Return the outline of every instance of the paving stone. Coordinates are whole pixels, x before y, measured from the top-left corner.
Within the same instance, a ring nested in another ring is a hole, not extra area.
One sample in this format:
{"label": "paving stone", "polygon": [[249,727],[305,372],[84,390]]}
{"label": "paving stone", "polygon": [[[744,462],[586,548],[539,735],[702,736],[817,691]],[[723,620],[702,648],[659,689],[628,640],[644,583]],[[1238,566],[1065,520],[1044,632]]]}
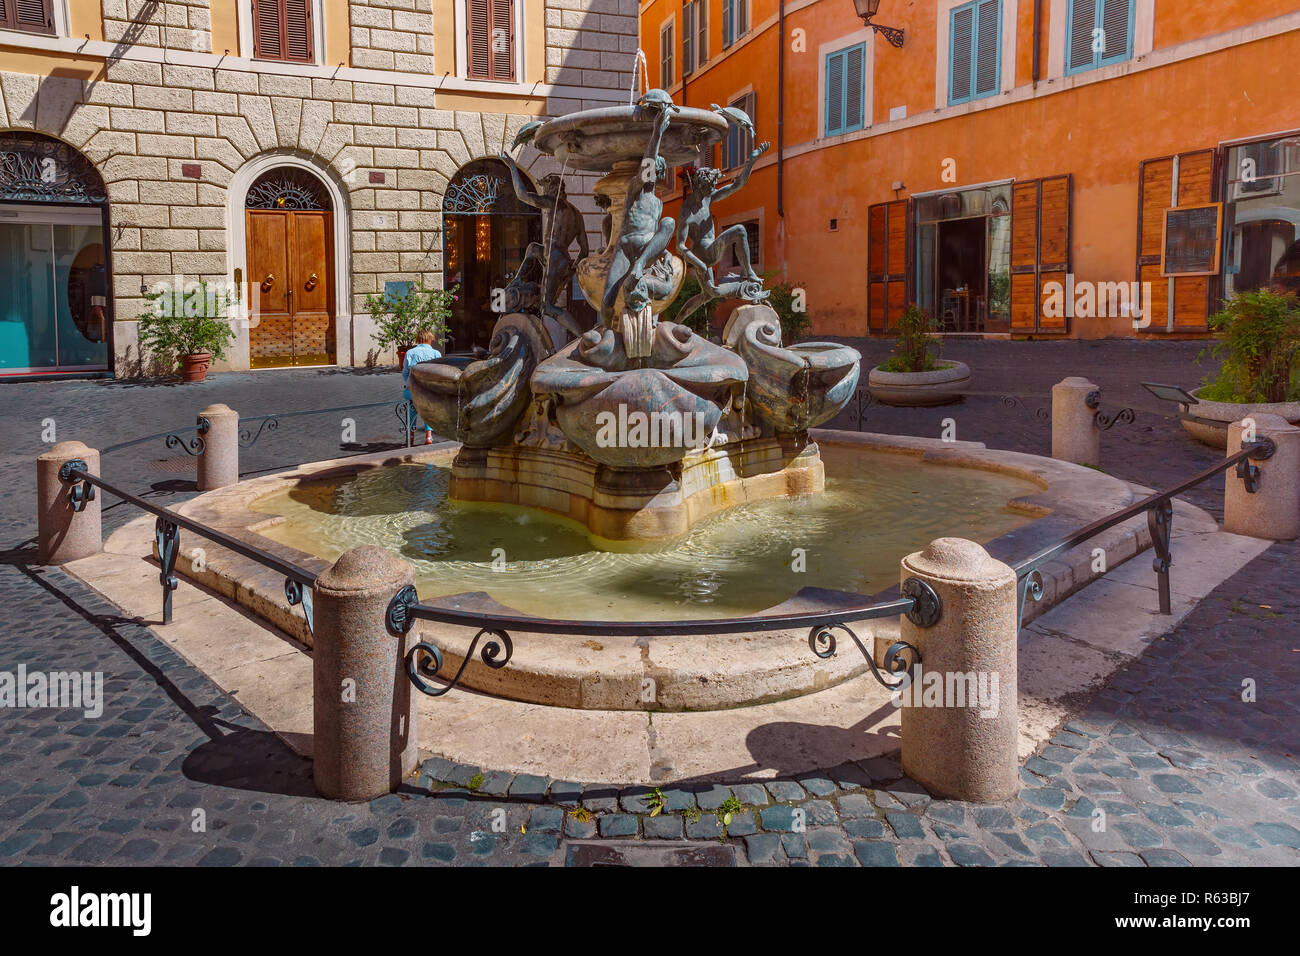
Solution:
{"label": "paving stone", "polygon": [[993,836],[1015,852],[1027,856],[1033,856],[1033,852],[1027,845],[1018,833],[1009,831],[993,831]]}
{"label": "paving stone", "polygon": [[900,845],[900,851],[902,855],[904,865],[919,867],[942,867],[944,863],[937,849],[928,845],[909,844],[905,843]]}
{"label": "paving stone", "polygon": [[744,812],[732,814],[731,822],[725,825],[727,833],[732,836],[746,836],[758,832],[758,827],[755,820],[755,811],[745,810]]}
{"label": "paving stone", "polygon": [[680,813],[696,809],[695,793],[681,788],[672,788],[663,791],[664,801],[664,812]]}
{"label": "paving stone", "polygon": [[795,781],[784,780],[768,781],[765,786],[773,802],[795,802],[803,800],[808,793]]}
{"label": "paving stone", "polygon": [[744,805],[750,807],[763,807],[769,803],[769,795],[766,789],[760,784],[740,784],[732,787],[733,795]]}
{"label": "paving stone", "polygon": [[922,839],[926,836],[918,816],[909,813],[894,811],[890,811],[885,815],[888,822],[898,837],[902,839]]}
{"label": "paving stone", "polygon": [[586,786],[583,791],[582,802],[583,806],[589,810],[599,812],[612,811],[618,809],[619,798],[617,789],[602,785]]}
{"label": "paving stone", "polygon": [[1190,820],[1173,808],[1156,804],[1142,804],[1139,808],[1152,822],[1159,826],[1167,828],[1190,827],[1194,824]]}
{"label": "paving stone", "polygon": [[600,835],[604,837],[626,837],[635,836],[638,831],[638,816],[631,814],[608,814],[600,816],[598,824]]}
{"label": "paving stone", "polygon": [[1214,857],[1222,855],[1222,849],[1208,837],[1201,833],[1193,831],[1175,831],[1170,836],[1171,841],[1177,849],[1183,853],[1201,856]]}
{"label": "paving stone", "polygon": [[953,843],[947,847],[949,854],[957,865],[965,867],[980,866],[994,866],[994,860],[984,849],[974,844],[964,843]]}
{"label": "paving stone", "polygon": [[1040,854],[1041,862],[1050,867],[1079,867],[1089,865],[1084,857],[1074,850],[1054,850],[1044,849]]}
{"label": "paving stone", "polygon": [[551,784],[549,792],[550,799],[556,803],[568,805],[576,804],[582,800],[583,788],[581,784],[569,781],[557,781]]}
{"label": "paving stone", "polygon": [[747,855],[750,862],[755,864],[770,863],[776,860],[781,850],[781,838],[778,834],[770,833],[760,833],[745,837],[745,842]]}
{"label": "paving stone", "polygon": [[900,866],[895,846],[887,842],[862,840],[852,842],[853,849],[858,860],[863,867]]}
{"label": "paving stone", "polygon": [[1174,774],[1153,774],[1151,779],[1153,784],[1163,793],[1201,793],[1202,791],[1184,777]]}
{"label": "paving stone", "polygon": [[781,835],[781,843],[788,859],[807,859],[807,844],[803,834],[793,833],[789,833]]}
{"label": "paving stone", "polygon": [[509,787],[508,795],[513,799],[523,800],[531,802],[539,802],[544,799],[550,783],[549,778],[530,774],[521,774],[515,776]]}
{"label": "paving stone", "polygon": [[815,775],[798,777],[798,781],[809,794],[819,797],[829,796],[837,790],[836,783],[827,777]]}
{"label": "paving stone", "polygon": [[685,821],[686,837],[690,839],[714,839],[722,835],[723,830],[716,814],[712,813],[704,813],[696,820],[691,820],[688,816]]}
{"label": "paving stone", "polygon": [[718,810],[725,800],[732,795],[730,788],[718,785],[714,785],[707,788],[699,790],[695,793],[697,805],[703,810]]}
{"label": "paving stone", "polygon": [[1151,867],[1190,867],[1191,863],[1178,853],[1171,850],[1154,849],[1144,851],[1141,855],[1143,860]]}
{"label": "paving stone", "polygon": [[1047,810],[1059,810],[1064,806],[1065,792],[1057,788],[1042,788],[1032,789],[1026,788],[1021,791],[1019,799],[1032,806]]}
{"label": "paving stone", "polygon": [[1118,821],[1113,824],[1113,828],[1117,831],[1128,844],[1136,848],[1152,848],[1161,846],[1163,839],[1161,835],[1151,827],[1140,823],[1125,821]]}
{"label": "paving stone", "polygon": [[807,818],[802,808],[781,804],[764,807],[759,813],[761,827],[767,831],[790,832],[795,831],[797,826],[807,828]]}
{"label": "paving stone", "polygon": [[838,796],[836,803],[840,817],[875,817],[876,809],[867,795],[863,793],[849,793]]}
{"label": "paving stone", "polygon": [[977,826],[983,829],[1008,829],[1014,827],[1014,819],[1009,811],[1005,807],[989,806],[976,806],[973,811]]}
{"label": "paving stone", "polygon": [[531,811],[528,818],[527,828],[530,832],[535,831],[556,833],[562,830],[564,822],[565,813],[562,807],[556,806],[535,806]]}
{"label": "paving stone", "polygon": [[1099,851],[1095,850],[1090,852],[1091,857],[1099,866],[1108,867],[1146,867],[1145,861],[1136,854],[1125,851]]}
{"label": "paving stone", "polygon": [[966,821],[966,809],[964,805],[955,801],[934,801],[925,809],[925,815],[939,821],[956,826],[962,826]]}
{"label": "paving stone", "polygon": [[576,817],[571,812],[565,814],[564,832],[567,837],[573,839],[590,839],[597,835],[597,818],[593,816],[583,820]]}
{"label": "paving stone", "polygon": [[662,813],[657,816],[646,816],[642,818],[643,836],[648,839],[670,839],[679,840],[683,838],[684,829],[682,816]]}
{"label": "paving stone", "polygon": [[1300,830],[1288,824],[1271,822],[1260,822],[1253,824],[1251,828],[1258,837],[1268,844],[1293,848],[1300,848]]}
{"label": "paving stone", "polygon": [[513,780],[513,774],[502,771],[490,771],[484,774],[482,781],[475,792],[491,796],[503,797],[508,795],[510,786]]}
{"label": "paving stone", "polygon": [[875,818],[860,817],[846,819],[842,821],[843,828],[848,836],[852,838],[878,838],[886,835],[886,827],[882,820]]}
{"label": "paving stone", "polygon": [[1025,830],[1025,837],[1032,842],[1048,844],[1050,840],[1061,846],[1068,846],[1068,840],[1065,834],[1055,823],[1043,822],[1032,825]]}

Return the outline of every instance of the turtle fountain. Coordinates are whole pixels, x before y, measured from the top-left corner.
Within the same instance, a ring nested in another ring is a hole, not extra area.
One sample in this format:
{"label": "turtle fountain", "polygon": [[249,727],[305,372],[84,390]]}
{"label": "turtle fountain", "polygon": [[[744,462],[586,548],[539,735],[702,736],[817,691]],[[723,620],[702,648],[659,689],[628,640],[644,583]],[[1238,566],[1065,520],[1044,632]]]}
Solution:
{"label": "turtle fountain", "polygon": [[[735,108],[700,109],[677,106],[663,90],[649,90],[628,105],[587,110],[524,127],[512,149],[528,142],[569,170],[603,174],[593,189],[604,216],[602,249],[588,251],[581,214],[566,198],[562,174],[547,176],[535,191],[505,153],[519,199],[542,210],[545,247],[535,242],[502,299],[510,310],[498,318],[488,347],[471,360],[437,359],[414,366],[409,387],[419,412],[439,433],[460,441],[448,490],[452,499],[528,506],[577,520],[595,542],[621,547],[677,537],[714,512],[748,501],[822,491],[825,471],[809,430],[833,418],[855,393],[861,356],[852,348],[827,342],[783,343],[781,324],[752,265],[743,227],[715,231],[709,204],[743,187],[767,143],[758,144],[730,183],[703,161],[734,124],[753,136],[751,118]],[[719,341],[711,341],[682,322],[710,299],[739,300]],[[584,331],[556,300],[573,276],[599,315],[595,327]],[[671,166],[686,166],[681,222],[663,214],[662,189]],[[689,270],[702,288],[671,321],[659,317],[676,297]],[[740,267],[731,274],[714,273],[728,251]],[[576,240],[579,259],[568,256]]]}

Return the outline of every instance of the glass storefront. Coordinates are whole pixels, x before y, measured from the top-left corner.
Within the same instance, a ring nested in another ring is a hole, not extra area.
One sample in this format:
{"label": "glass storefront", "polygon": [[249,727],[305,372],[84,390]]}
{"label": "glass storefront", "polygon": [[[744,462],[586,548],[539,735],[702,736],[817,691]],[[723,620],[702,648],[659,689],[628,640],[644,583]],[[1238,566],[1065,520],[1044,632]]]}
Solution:
{"label": "glass storefront", "polygon": [[940,332],[998,332],[1010,329],[1010,234],[1011,184],[999,184],[915,197],[917,283],[916,304],[935,317]]}
{"label": "glass storefront", "polygon": [[1235,292],[1260,289],[1271,286],[1300,293],[1300,136],[1293,135],[1230,147],[1227,151],[1227,201],[1225,211],[1224,296],[1231,297]]}
{"label": "glass storefront", "polygon": [[0,134],[0,375],[106,370],[109,366],[109,340],[112,327],[109,266],[105,236],[106,196],[101,178],[85,158],[63,143],[38,134],[16,131]]}

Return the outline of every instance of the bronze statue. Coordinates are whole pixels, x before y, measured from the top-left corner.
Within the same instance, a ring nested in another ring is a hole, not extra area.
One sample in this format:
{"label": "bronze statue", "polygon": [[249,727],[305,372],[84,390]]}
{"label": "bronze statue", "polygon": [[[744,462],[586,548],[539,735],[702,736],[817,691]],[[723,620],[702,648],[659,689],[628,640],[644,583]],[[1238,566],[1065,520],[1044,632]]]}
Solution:
{"label": "bronze statue", "polygon": [[529,186],[514,160],[505,152],[499,156],[509,166],[516,195],[524,203],[540,210],[542,214],[543,245],[549,245],[549,255],[544,262],[540,262],[542,249],[531,243],[520,273],[531,256],[537,258],[541,265],[543,278],[540,293],[540,306],[544,314],[557,322],[576,338],[583,332],[574,317],[556,303],[561,290],[566,290],[574,274],[575,264],[568,251],[573,242],[578,242],[578,260],[588,257],[589,250],[585,224],[581,213],[568,199],[562,177],[558,174],[549,174],[540,180],[540,193]]}
{"label": "bronze statue", "polygon": [[[718,188],[721,172],[711,167],[698,167],[688,171],[683,178],[688,188],[683,197],[680,222],[677,227],[677,251],[701,286],[701,292],[688,301],[675,320],[683,323],[689,315],[713,298],[738,296],[751,302],[760,301],[771,293],[762,289],[762,281],[752,267],[747,231],[742,224],[734,224],[716,236],[710,203],[731,195],[746,184],[757,159],[767,151],[770,143],[764,142],[753,150],[741,172],[727,185]],[[729,248],[740,266],[740,274],[721,283],[715,282],[713,271]]]}

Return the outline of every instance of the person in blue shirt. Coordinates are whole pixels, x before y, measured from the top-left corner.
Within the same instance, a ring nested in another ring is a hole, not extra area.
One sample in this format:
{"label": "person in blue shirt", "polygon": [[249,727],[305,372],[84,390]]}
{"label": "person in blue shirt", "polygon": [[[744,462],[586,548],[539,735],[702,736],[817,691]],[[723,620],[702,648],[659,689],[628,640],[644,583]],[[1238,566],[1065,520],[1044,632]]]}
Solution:
{"label": "person in blue shirt", "polygon": [[[409,349],[405,356],[401,372],[403,381],[403,397],[406,402],[411,403],[411,395],[409,384],[411,368],[418,363],[440,358],[441,354],[433,345],[435,339],[432,331],[422,330],[417,336],[417,344]],[[408,404],[408,425],[410,432],[410,444],[417,444],[416,433],[420,426],[424,428],[424,444],[433,444],[433,433],[430,427],[421,421],[413,404]]]}

